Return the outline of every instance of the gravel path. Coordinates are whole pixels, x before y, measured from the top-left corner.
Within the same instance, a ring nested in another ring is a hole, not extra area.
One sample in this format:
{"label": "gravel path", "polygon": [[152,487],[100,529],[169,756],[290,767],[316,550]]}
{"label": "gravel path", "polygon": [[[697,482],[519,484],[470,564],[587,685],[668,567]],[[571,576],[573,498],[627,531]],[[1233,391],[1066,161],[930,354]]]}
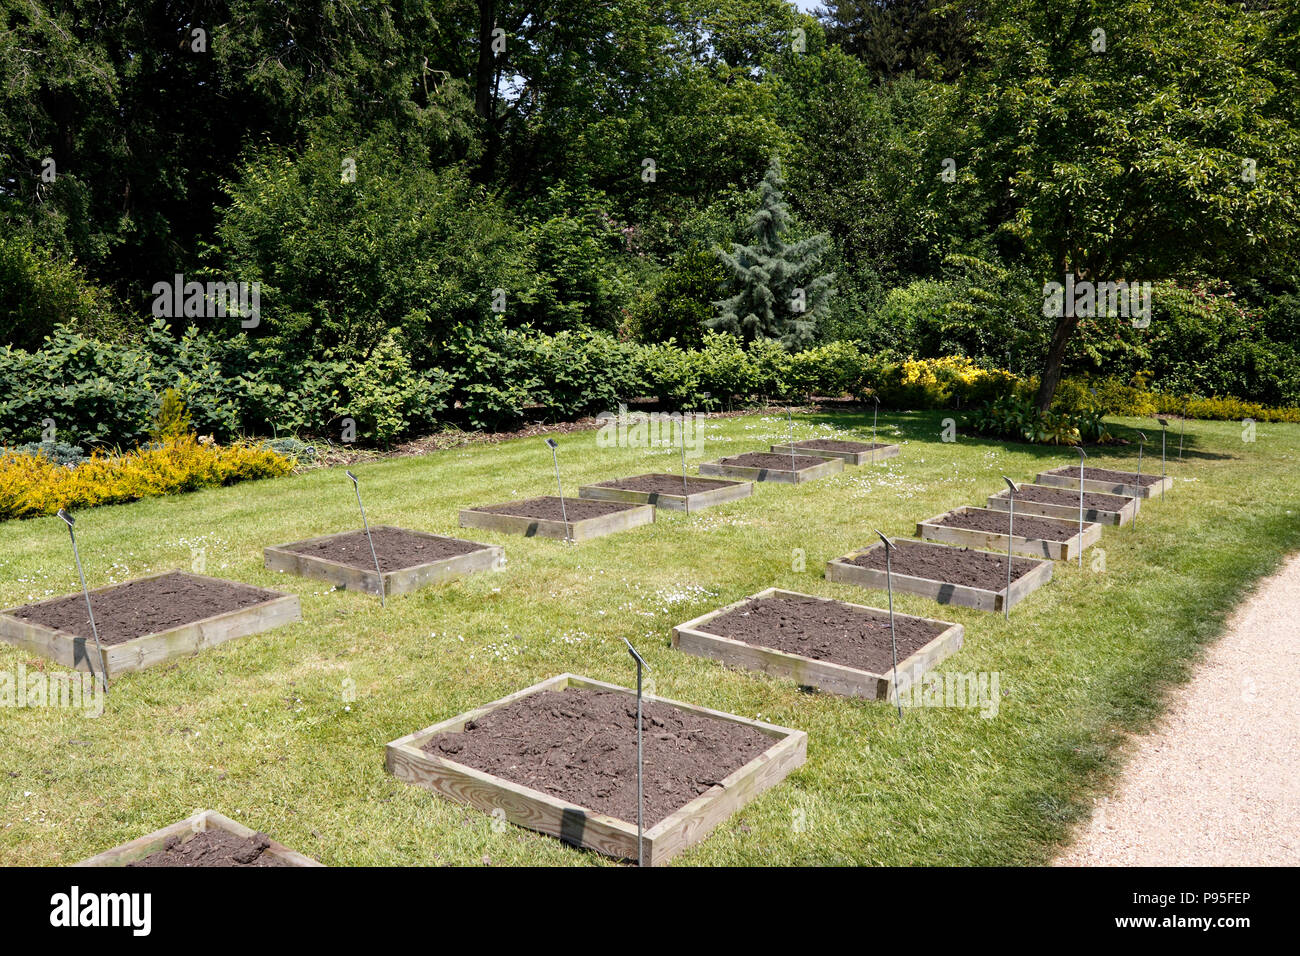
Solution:
{"label": "gravel path", "polygon": [[1054,863],[1067,866],[1276,865],[1300,865],[1300,665],[1300,555],[1293,555],[1277,574],[1261,582],[1257,591],[1234,612],[1222,637],[1208,652],[1189,683],[1173,692],[1167,715],[1153,732],[1135,739],[1133,752],[1112,796],[1097,803],[1092,818]]}

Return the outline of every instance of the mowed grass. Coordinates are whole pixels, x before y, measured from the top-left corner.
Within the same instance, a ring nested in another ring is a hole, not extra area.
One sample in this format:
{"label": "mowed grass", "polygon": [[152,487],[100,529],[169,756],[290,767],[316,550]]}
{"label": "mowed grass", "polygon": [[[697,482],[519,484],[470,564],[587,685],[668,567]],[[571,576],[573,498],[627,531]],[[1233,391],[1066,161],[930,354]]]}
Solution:
{"label": "mowed grass", "polygon": [[[671,626],[772,585],[884,607],[885,593],[828,584],[824,562],[875,540],[874,529],[910,537],[918,520],[963,504],[982,505],[1006,474],[1017,480],[1077,459],[1073,451],[973,439],[941,442],[943,412],[887,414],[880,435],[905,443],[901,457],[800,486],[760,484],[751,498],[688,516],[661,511],[655,525],[576,545],[457,528],[457,507],[554,492],[550,453],[538,438],[358,466],[370,521],[469,537],[506,546],[506,569],[395,599],[382,612],[377,599],[263,569],[261,547],[358,526],[351,486],[340,469],[82,513],[76,529],[91,587],[191,563],[191,547],[205,547],[208,573],[300,594],[304,622],[117,679],[103,717],[52,708],[0,707],[0,864],[68,864],[204,809],[214,808],[328,864],[601,865],[608,861],[514,826],[495,832],[490,817],[397,781],[384,768],[384,743],[565,670],[626,685],[635,679],[622,637],[641,649],[660,695],[805,730],[809,735],[807,764],[726,822],[676,864],[1037,864],[1046,862],[1119,763],[1125,733],[1146,725],[1251,584],[1300,545],[1300,425],[1260,424],[1255,443],[1243,443],[1240,423],[1189,422],[1183,463],[1171,463],[1174,491],[1144,505],[1135,528],[1105,529],[1104,568],[1057,563],[1053,580],[1003,618],[900,594],[897,609],[965,624],[966,645],[941,672],[998,672],[1002,698],[992,719],[976,708],[910,708],[900,720],[891,706],[801,691],[793,684],[675,652],[669,644]],[[0,606],[77,590],[66,528],[56,518],[0,524]],[[559,439],[566,492],[584,482],[679,466],[675,449],[604,449],[591,431]],[[787,437],[782,416],[710,420],[702,459],[755,450]],[[796,437],[870,431],[870,416],[831,414],[796,417]],[[1136,447],[1093,450],[1090,464],[1132,469]],[[1143,468],[1159,470],[1159,438],[1149,421],[1119,420],[1118,431],[1156,434]],[[32,656],[0,643],[0,672],[44,666]]]}

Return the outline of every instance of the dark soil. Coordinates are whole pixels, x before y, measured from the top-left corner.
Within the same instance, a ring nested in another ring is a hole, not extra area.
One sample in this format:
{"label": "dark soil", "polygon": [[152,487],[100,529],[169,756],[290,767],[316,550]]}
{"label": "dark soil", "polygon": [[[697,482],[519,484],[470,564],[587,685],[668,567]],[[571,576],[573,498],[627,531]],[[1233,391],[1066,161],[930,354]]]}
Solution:
{"label": "dark soil", "polygon": [[[1015,513],[1012,532],[1017,537],[1055,541],[1065,541],[1078,533],[1077,524],[1063,524],[1061,520]],[[936,523],[942,526],[1005,534],[1008,530],[1009,516],[1008,512],[977,509],[949,515]]]}
{"label": "dark soil", "polygon": [[169,837],[163,849],[126,865],[130,867],[282,867],[290,864],[265,852],[272,842],[263,832],[244,838],[223,830],[212,829],[199,832],[186,840],[179,836]]}
{"label": "dark soil", "polygon": [[[1017,501],[1023,499],[1034,502],[1069,505],[1077,507],[1079,502],[1079,493],[1068,489],[1034,485],[1021,485],[1016,494]],[[1085,492],[1083,496],[1085,509],[1118,512],[1133,499],[1126,496],[1092,492]]]}
{"label": "dark soil", "polygon": [[[1094,480],[1118,483],[1135,484],[1143,486],[1157,484],[1161,479],[1158,474],[1143,473],[1139,477],[1138,473],[1088,467],[1084,467],[1083,472],[1084,480]],[[1060,475],[1077,479],[1079,471],[1078,467],[1065,466],[1051,470],[1051,474]]]}
{"label": "dark soil", "polygon": [[644,506],[636,503],[606,501],[565,497],[562,511],[559,497],[545,496],[536,498],[493,505],[475,507],[471,510],[498,514],[515,515],[546,520],[563,521],[566,514],[570,523],[589,518],[597,517]]}
{"label": "dark soil", "polygon": [[[700,626],[699,630],[752,645],[760,646],[882,674],[891,670],[893,661],[888,616],[878,617],[844,603],[778,596],[753,600]],[[918,619],[895,616],[895,626],[899,661],[903,660],[946,630],[947,626]]]}
{"label": "dark soil", "polygon": [[825,459],[809,456],[790,455],[775,453],[747,453],[736,456],[720,459],[717,464],[733,465],[742,467],[786,471],[790,471],[793,459],[794,470],[799,471],[813,466],[825,464]]}
{"label": "dark soil", "polygon": [[[894,540],[895,550],[892,560],[892,570],[900,574],[995,591],[1006,588],[1007,556],[994,553],[941,545],[929,545],[907,540]],[[857,557],[851,563],[867,568],[885,570],[886,562],[884,547],[879,547]],[[1042,561],[1015,557],[1012,566],[1012,578],[1013,582],[1036,568]]]}
{"label": "dark soil", "polygon": [[737,481],[696,477],[688,477],[685,483],[685,493],[682,476],[666,474],[644,474],[635,476],[596,483],[597,486],[668,495],[694,494],[737,485]]}
{"label": "dark soil", "polygon": [[[636,730],[636,699],[614,692],[577,688],[533,694],[468,723],[463,732],[439,734],[424,744],[422,750],[633,824],[637,815]],[[690,713],[660,702],[647,701],[643,717],[645,821],[647,830],[771,747],[775,741],[753,728]]]}
{"label": "dark soil", "polygon": [[431,538],[392,528],[372,528],[375,555],[373,555],[364,530],[322,541],[290,545],[283,549],[308,556],[327,559],[358,569],[374,570],[376,556],[381,570],[386,572],[431,563],[439,560],[482,550],[482,545],[451,538],[439,537]]}
{"label": "dark soil", "polygon": [[[229,581],[197,578],[178,572],[124,583],[90,594],[95,622],[102,645],[112,645],[267,601],[280,596],[274,592]],[[14,616],[84,638],[92,636],[84,595],[78,594],[39,604],[27,605],[12,611]]]}
{"label": "dark soil", "polygon": [[889,446],[885,443],[868,443],[853,441],[829,439],[812,439],[796,442],[794,447],[832,451],[849,452],[869,452],[874,449],[879,450]]}

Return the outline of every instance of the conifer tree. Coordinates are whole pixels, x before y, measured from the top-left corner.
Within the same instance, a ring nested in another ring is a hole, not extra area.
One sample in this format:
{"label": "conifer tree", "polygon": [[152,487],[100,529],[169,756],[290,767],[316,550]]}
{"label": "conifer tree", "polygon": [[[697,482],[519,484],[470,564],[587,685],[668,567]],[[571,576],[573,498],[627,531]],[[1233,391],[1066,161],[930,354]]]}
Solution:
{"label": "conifer tree", "polygon": [[715,249],[737,292],[728,299],[713,303],[720,313],[705,323],[709,328],[739,335],[743,340],[774,339],[791,350],[811,343],[818,319],[822,317],[833,292],[834,274],[812,275],[828,247],[828,238],[821,234],[787,245],[782,238],[789,228],[789,210],[782,193],[783,180],[779,160],[774,158],[761,185],[759,205],[750,220],[751,246],[734,243],[732,253]]}

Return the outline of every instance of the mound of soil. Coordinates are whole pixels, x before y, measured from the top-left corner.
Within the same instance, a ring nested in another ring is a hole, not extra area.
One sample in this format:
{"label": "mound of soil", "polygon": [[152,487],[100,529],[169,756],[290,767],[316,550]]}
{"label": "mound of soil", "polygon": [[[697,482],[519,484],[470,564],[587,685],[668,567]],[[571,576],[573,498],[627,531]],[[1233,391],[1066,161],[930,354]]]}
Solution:
{"label": "mound of soil", "polygon": [[[994,553],[941,545],[929,545],[907,540],[894,540],[895,551],[891,561],[895,573],[999,592],[1006,587],[1007,556]],[[851,563],[864,567],[884,571],[886,566],[885,549],[878,547],[853,559]],[[1042,561],[1017,557],[1012,562],[1012,582],[1016,581],[1036,568]]]}
{"label": "mound of soil", "polygon": [[[1133,484],[1143,486],[1152,485],[1160,482],[1161,478],[1158,474],[1127,472],[1099,468],[1085,467],[1083,473],[1085,480],[1094,480],[1118,483]],[[1078,467],[1064,466],[1053,470],[1051,474],[1077,478],[1079,472]]]}
{"label": "mound of soil", "polygon": [[457,539],[442,537],[424,537],[399,528],[372,528],[374,556],[364,530],[319,541],[302,543],[285,546],[286,550],[312,557],[327,559],[347,566],[364,570],[373,570],[377,556],[380,568],[384,572],[417,566],[456,556],[483,550],[482,545]]}
{"label": "mound of soil", "polygon": [[566,514],[569,523],[645,506],[634,503],[564,497],[563,513],[559,497],[546,496],[530,499],[485,506],[476,506],[471,510],[506,515],[513,515],[545,520],[563,521]]}
{"label": "mound of soil", "polygon": [[186,840],[179,836],[169,837],[163,849],[126,865],[130,867],[282,867],[290,864],[265,852],[272,843],[267,835],[260,832],[246,838],[218,829],[203,830]]}
{"label": "mound of soil", "polygon": [[[632,696],[606,691],[576,688],[532,694],[468,723],[462,732],[438,734],[423,745],[423,751],[549,794],[592,811],[635,824],[637,811],[636,702]],[[775,741],[754,728],[686,712],[662,702],[646,701],[643,715],[645,823],[647,830],[774,745]]]}
{"label": "mound of soil", "polygon": [[[766,647],[810,658],[862,669],[877,674],[889,673],[893,662],[888,616],[877,617],[862,609],[843,603],[775,595],[753,600],[700,626],[699,630],[752,645]],[[946,630],[946,625],[903,616],[895,616],[895,626],[899,662],[904,660]]]}
{"label": "mound of soil", "polygon": [[[1077,525],[1066,524],[1060,520],[1016,513],[1014,517],[1012,532],[1016,537],[1054,541],[1065,541],[1078,533]],[[985,510],[971,510],[949,515],[934,523],[941,526],[1004,534],[1008,531],[1009,513]]]}
{"label": "mound of soil", "polygon": [[737,485],[737,481],[688,476],[684,486],[682,477],[678,475],[664,474],[645,474],[595,483],[599,486],[641,492],[670,495],[694,494]]}
{"label": "mound of soil", "polygon": [[[1068,489],[1036,485],[1021,485],[1016,494],[1017,501],[1024,500],[1043,503],[1079,506],[1079,492]],[[1095,492],[1085,492],[1083,496],[1085,509],[1117,512],[1131,501],[1131,497]]]}
{"label": "mound of soil", "polygon": [[[242,609],[279,597],[275,592],[228,581],[194,577],[177,571],[155,577],[126,582],[91,594],[91,605],[101,644],[119,644],[137,637],[164,631],[223,613]],[[92,638],[84,595],[78,594],[41,603],[23,606],[11,612],[15,617],[81,637]]]}
{"label": "mound of soil", "polygon": [[867,443],[855,441],[831,439],[811,439],[796,442],[795,447],[830,451],[853,452],[869,452],[874,449],[879,450],[889,446],[885,443]]}
{"label": "mound of soil", "polygon": [[826,460],[818,457],[767,453],[746,453],[741,455],[719,459],[718,464],[770,470],[790,471],[792,467],[797,471],[814,466],[826,464]]}

